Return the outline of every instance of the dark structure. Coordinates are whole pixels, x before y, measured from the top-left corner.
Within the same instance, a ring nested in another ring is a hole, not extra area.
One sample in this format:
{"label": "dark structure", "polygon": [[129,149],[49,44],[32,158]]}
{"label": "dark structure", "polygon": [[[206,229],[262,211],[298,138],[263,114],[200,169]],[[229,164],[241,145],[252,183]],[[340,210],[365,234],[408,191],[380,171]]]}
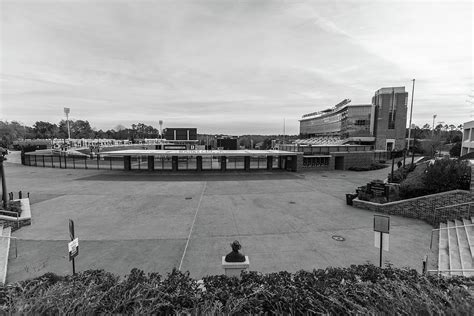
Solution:
{"label": "dark structure", "polygon": [[238,141],[237,137],[220,137],[222,138],[217,138],[217,146],[219,149],[226,150],[237,150],[238,142]]}
{"label": "dark structure", "polygon": [[241,248],[241,247],[240,243],[236,240],[234,242],[230,244],[232,248],[232,252],[226,255],[225,260],[227,262],[245,262],[246,260],[245,255],[244,255],[238,252]]}
{"label": "dark structure", "polygon": [[167,128],[163,130],[164,138],[169,141],[171,140],[178,141],[188,141],[193,140],[197,141],[197,128]]}

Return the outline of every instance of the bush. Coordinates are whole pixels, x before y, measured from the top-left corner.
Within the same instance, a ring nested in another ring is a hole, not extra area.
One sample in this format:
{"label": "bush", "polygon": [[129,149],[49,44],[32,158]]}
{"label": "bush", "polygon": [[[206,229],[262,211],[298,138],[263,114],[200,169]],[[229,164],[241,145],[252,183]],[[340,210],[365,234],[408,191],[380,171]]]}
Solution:
{"label": "bush", "polygon": [[449,150],[449,153],[451,157],[459,157],[461,153],[461,142],[456,142],[454,146]]}
{"label": "bush", "polygon": [[366,171],[382,169],[387,167],[387,165],[380,163],[373,163],[368,167],[349,167],[348,170],[355,171]]}
{"label": "bush", "polygon": [[465,189],[465,182],[471,182],[466,179],[470,179],[471,171],[466,162],[457,160],[447,159],[436,160],[433,164],[428,165],[424,179],[424,183],[428,191],[432,193],[435,193],[458,189]]}
{"label": "bush", "polygon": [[390,174],[389,179],[390,181],[388,182],[395,183],[400,183],[405,179],[407,178],[408,174],[414,170],[415,170],[416,166],[417,165],[411,164],[409,164],[404,167],[399,168],[393,172],[393,178]]}
{"label": "bush", "polygon": [[465,161],[447,159],[441,159],[429,164],[424,164],[418,165],[414,172],[408,174],[407,178],[400,183],[400,196],[404,199],[459,189],[465,190],[469,190],[470,184],[470,177],[471,173],[470,168]]}
{"label": "bush", "polygon": [[339,268],[329,268],[310,271],[284,272],[265,274],[254,272],[244,272],[241,280],[220,275],[203,277],[203,288],[198,286],[196,280],[190,278],[188,273],[183,273],[175,269],[165,277],[155,273],[146,274],[135,268],[123,281],[113,274],[100,270],[89,270],[73,276],[62,277],[50,273],[38,278],[20,282],[7,287],[0,287],[0,312],[7,314],[47,314],[51,315],[72,314],[188,314],[192,315],[209,314],[303,314],[311,313],[342,314],[474,314],[474,299],[472,293],[474,279],[459,277],[451,278],[424,276],[411,269],[397,269],[390,266],[384,269],[368,264]]}

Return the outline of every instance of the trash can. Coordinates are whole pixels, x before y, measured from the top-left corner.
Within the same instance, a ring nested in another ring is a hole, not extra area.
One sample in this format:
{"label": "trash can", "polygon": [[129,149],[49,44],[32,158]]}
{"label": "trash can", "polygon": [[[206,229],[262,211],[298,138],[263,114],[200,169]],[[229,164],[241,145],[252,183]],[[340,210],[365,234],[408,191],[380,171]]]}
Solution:
{"label": "trash can", "polygon": [[357,194],[349,193],[350,194],[346,194],[346,203],[347,205],[351,205],[352,207],[353,203],[353,199],[357,197]]}

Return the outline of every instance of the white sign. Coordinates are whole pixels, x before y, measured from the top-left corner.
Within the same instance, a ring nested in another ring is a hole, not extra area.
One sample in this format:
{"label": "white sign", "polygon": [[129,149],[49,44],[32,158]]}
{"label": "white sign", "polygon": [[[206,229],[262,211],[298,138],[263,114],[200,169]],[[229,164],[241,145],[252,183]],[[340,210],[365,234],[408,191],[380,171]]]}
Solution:
{"label": "white sign", "polygon": [[69,252],[76,252],[77,249],[79,245],[78,240],[78,238],[75,238],[74,240],[68,243],[68,248]]}
{"label": "white sign", "polygon": [[384,251],[389,251],[389,234],[380,232],[374,231],[374,245],[375,247],[380,249],[380,243],[381,233],[382,235],[382,247]]}

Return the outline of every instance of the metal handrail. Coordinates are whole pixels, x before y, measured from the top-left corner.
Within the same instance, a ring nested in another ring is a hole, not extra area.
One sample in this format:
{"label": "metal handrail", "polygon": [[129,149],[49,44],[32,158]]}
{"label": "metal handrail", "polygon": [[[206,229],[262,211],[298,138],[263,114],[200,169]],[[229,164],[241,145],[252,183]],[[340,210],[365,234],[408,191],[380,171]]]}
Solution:
{"label": "metal handrail", "polygon": [[442,270],[427,270],[428,274],[430,272],[436,272],[440,273],[445,272],[474,272],[474,269],[444,269]]}
{"label": "metal handrail", "polygon": [[466,205],[470,205],[474,204],[474,201],[470,201],[472,202],[467,202],[456,204],[449,205],[440,207],[436,207],[435,210],[440,209],[454,207]]}
{"label": "metal handrail", "polygon": [[432,229],[432,231],[447,229],[458,228],[467,227],[474,226],[474,224],[466,224],[468,225],[457,226],[453,226],[441,228]]}
{"label": "metal handrail", "polygon": [[[18,238],[17,237],[9,236],[0,236],[0,238],[4,238],[13,239],[15,240],[15,258],[17,258],[17,242]],[[8,261],[8,258],[7,259]]]}
{"label": "metal handrail", "polygon": [[[17,228],[21,227],[20,226],[19,223],[19,214],[16,212],[8,211],[4,210],[0,210],[0,213],[7,213],[12,214],[16,216]],[[7,214],[6,216],[8,216]]]}

